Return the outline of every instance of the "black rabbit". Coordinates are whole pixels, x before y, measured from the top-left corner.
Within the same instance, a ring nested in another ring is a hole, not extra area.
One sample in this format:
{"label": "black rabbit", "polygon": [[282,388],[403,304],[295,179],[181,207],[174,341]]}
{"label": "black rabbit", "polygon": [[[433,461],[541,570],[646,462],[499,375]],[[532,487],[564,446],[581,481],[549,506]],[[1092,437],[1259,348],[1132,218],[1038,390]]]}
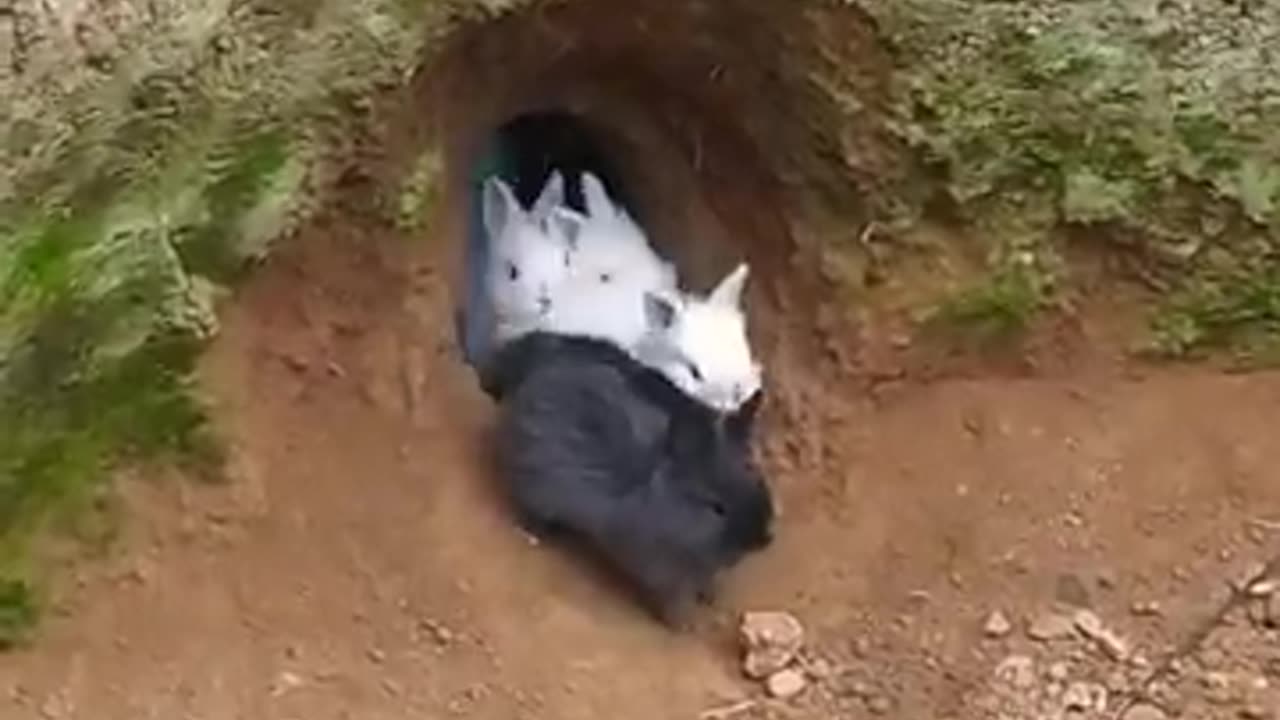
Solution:
{"label": "black rabbit", "polygon": [[724,417],[688,398],[657,372],[647,368],[610,343],[538,332],[525,336],[501,350],[489,383],[502,405],[499,426],[499,472],[521,522],[531,532],[544,537],[563,536],[590,547],[632,583],[650,609],[668,625],[679,625],[695,597],[710,600],[715,573],[770,542],[773,509],[769,490],[750,456],[750,433],[761,397],[755,397],[732,416]]}

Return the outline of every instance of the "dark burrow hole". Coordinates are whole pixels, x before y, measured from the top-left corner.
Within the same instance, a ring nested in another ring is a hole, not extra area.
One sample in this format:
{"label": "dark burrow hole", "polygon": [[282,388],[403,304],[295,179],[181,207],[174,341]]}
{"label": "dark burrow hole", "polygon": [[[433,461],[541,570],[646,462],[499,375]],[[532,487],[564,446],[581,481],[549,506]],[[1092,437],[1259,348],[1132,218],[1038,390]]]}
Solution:
{"label": "dark burrow hole", "polygon": [[593,127],[587,119],[567,111],[552,110],[526,113],[514,117],[501,125],[493,134],[490,142],[477,161],[473,174],[474,188],[486,177],[495,174],[510,183],[517,198],[526,208],[533,203],[553,170],[560,170],[566,179],[566,202],[572,208],[581,212],[585,210],[580,181],[581,172],[591,172],[600,178],[611,197],[634,216],[635,209],[615,161],[609,156],[603,132]]}

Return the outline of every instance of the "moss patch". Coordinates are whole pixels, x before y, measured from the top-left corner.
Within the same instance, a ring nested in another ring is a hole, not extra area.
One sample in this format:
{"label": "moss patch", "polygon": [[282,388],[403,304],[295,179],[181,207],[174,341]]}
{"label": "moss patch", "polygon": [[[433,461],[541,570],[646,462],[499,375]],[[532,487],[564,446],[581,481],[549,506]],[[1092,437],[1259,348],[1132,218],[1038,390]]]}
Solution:
{"label": "moss patch", "polygon": [[[1047,248],[1060,225],[1088,225],[1092,234],[1149,258],[1150,271],[1169,285],[1201,284],[1207,276],[1217,288],[1224,282],[1214,257],[1229,256],[1233,264],[1253,265],[1280,250],[1280,145],[1272,128],[1280,126],[1280,69],[1273,50],[1280,42],[1280,6],[1269,4],[1056,2],[978,3],[961,0],[909,0],[893,3],[859,2],[879,23],[897,58],[895,131],[919,152],[948,201],[964,219],[984,224],[997,244],[1032,228]],[[1163,311],[1155,322],[1164,336],[1177,336],[1173,325],[1208,327],[1187,313]],[[1194,344],[1225,339],[1224,333],[1196,331]],[[1220,292],[1208,304],[1221,316]],[[1008,212],[1010,205],[1036,209],[1033,213]]]}
{"label": "moss patch", "polygon": [[232,283],[247,264],[269,252],[270,243],[314,208],[331,160],[348,150],[341,138],[368,116],[366,98],[382,83],[399,81],[418,60],[427,25],[442,21],[445,4],[422,3],[412,13],[398,0],[335,1],[268,6],[256,2],[209,6],[209,12],[163,18],[121,47],[108,77],[82,82],[60,98],[32,97],[18,87],[12,107],[24,141],[9,145],[4,179],[17,190],[0,207],[0,648],[18,642],[38,618],[40,568],[33,566],[34,539],[79,513],[101,497],[113,463],[159,457],[211,476],[220,465],[220,451],[192,389],[191,374],[199,349],[217,330],[212,304],[219,284]]}
{"label": "moss patch", "polygon": [[1273,366],[1280,362],[1280,268],[1269,267],[1258,271],[1199,282],[1171,297],[1155,314],[1153,324],[1155,337],[1152,350],[1166,357],[1189,357],[1217,348],[1225,348],[1246,364]]}

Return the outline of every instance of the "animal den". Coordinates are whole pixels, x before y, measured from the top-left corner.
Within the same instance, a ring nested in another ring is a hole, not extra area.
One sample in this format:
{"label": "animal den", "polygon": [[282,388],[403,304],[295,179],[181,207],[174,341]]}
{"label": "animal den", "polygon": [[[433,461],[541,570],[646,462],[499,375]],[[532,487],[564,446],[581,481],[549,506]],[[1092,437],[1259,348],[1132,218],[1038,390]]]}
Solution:
{"label": "animal den", "polygon": [[767,391],[768,347],[777,346],[768,320],[791,283],[782,274],[796,265],[787,201],[820,165],[810,129],[793,123],[788,114],[808,101],[774,66],[795,54],[786,43],[811,31],[803,17],[744,2],[678,5],[585,2],[536,7],[460,31],[433,71],[432,94],[448,152],[449,195],[458,247],[457,338],[463,354],[498,407],[499,478],[523,527],[536,535],[568,534],[620,571],[659,618],[676,621],[694,598],[709,600],[713,575],[769,544],[773,511],[769,485],[751,456],[756,414]]}

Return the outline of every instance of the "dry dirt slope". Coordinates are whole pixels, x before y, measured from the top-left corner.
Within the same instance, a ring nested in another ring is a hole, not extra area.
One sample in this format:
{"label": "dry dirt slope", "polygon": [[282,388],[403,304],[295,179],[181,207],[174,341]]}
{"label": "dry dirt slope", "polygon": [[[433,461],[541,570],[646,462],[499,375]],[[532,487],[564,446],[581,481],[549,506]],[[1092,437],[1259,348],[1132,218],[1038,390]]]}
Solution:
{"label": "dry dirt slope", "polygon": [[[34,647],[0,659],[0,717],[103,720],[399,718],[692,719],[707,709],[731,707],[736,717],[861,718],[1105,717],[1224,601],[1226,584],[1275,552],[1280,541],[1279,375],[1223,376],[1208,371],[1126,370],[1117,364],[1053,379],[982,378],[928,384],[906,381],[872,399],[857,383],[834,387],[815,361],[767,346],[774,386],[764,449],[783,510],[777,544],[729,577],[722,605],[692,635],[668,635],[570,560],[516,533],[489,492],[485,470],[488,407],[452,354],[443,244],[407,242],[376,221],[341,214],[322,217],[256,275],[224,311],[225,329],[202,372],[234,451],[234,478],[224,487],[152,481],[147,470],[127,484],[131,519],[125,539],[107,561],[81,564],[57,601],[63,611]],[[1150,686],[1166,712],[1192,718],[1273,717],[1280,704],[1280,643],[1261,599],[1232,613],[1207,642]],[[815,680],[799,697],[772,704],[738,676],[732,636],[737,610],[787,608],[807,623]],[[1118,662],[1074,631],[1052,632],[1058,615],[1088,606],[1136,655]],[[1039,621],[1041,639],[1026,638],[1026,621]]]}

